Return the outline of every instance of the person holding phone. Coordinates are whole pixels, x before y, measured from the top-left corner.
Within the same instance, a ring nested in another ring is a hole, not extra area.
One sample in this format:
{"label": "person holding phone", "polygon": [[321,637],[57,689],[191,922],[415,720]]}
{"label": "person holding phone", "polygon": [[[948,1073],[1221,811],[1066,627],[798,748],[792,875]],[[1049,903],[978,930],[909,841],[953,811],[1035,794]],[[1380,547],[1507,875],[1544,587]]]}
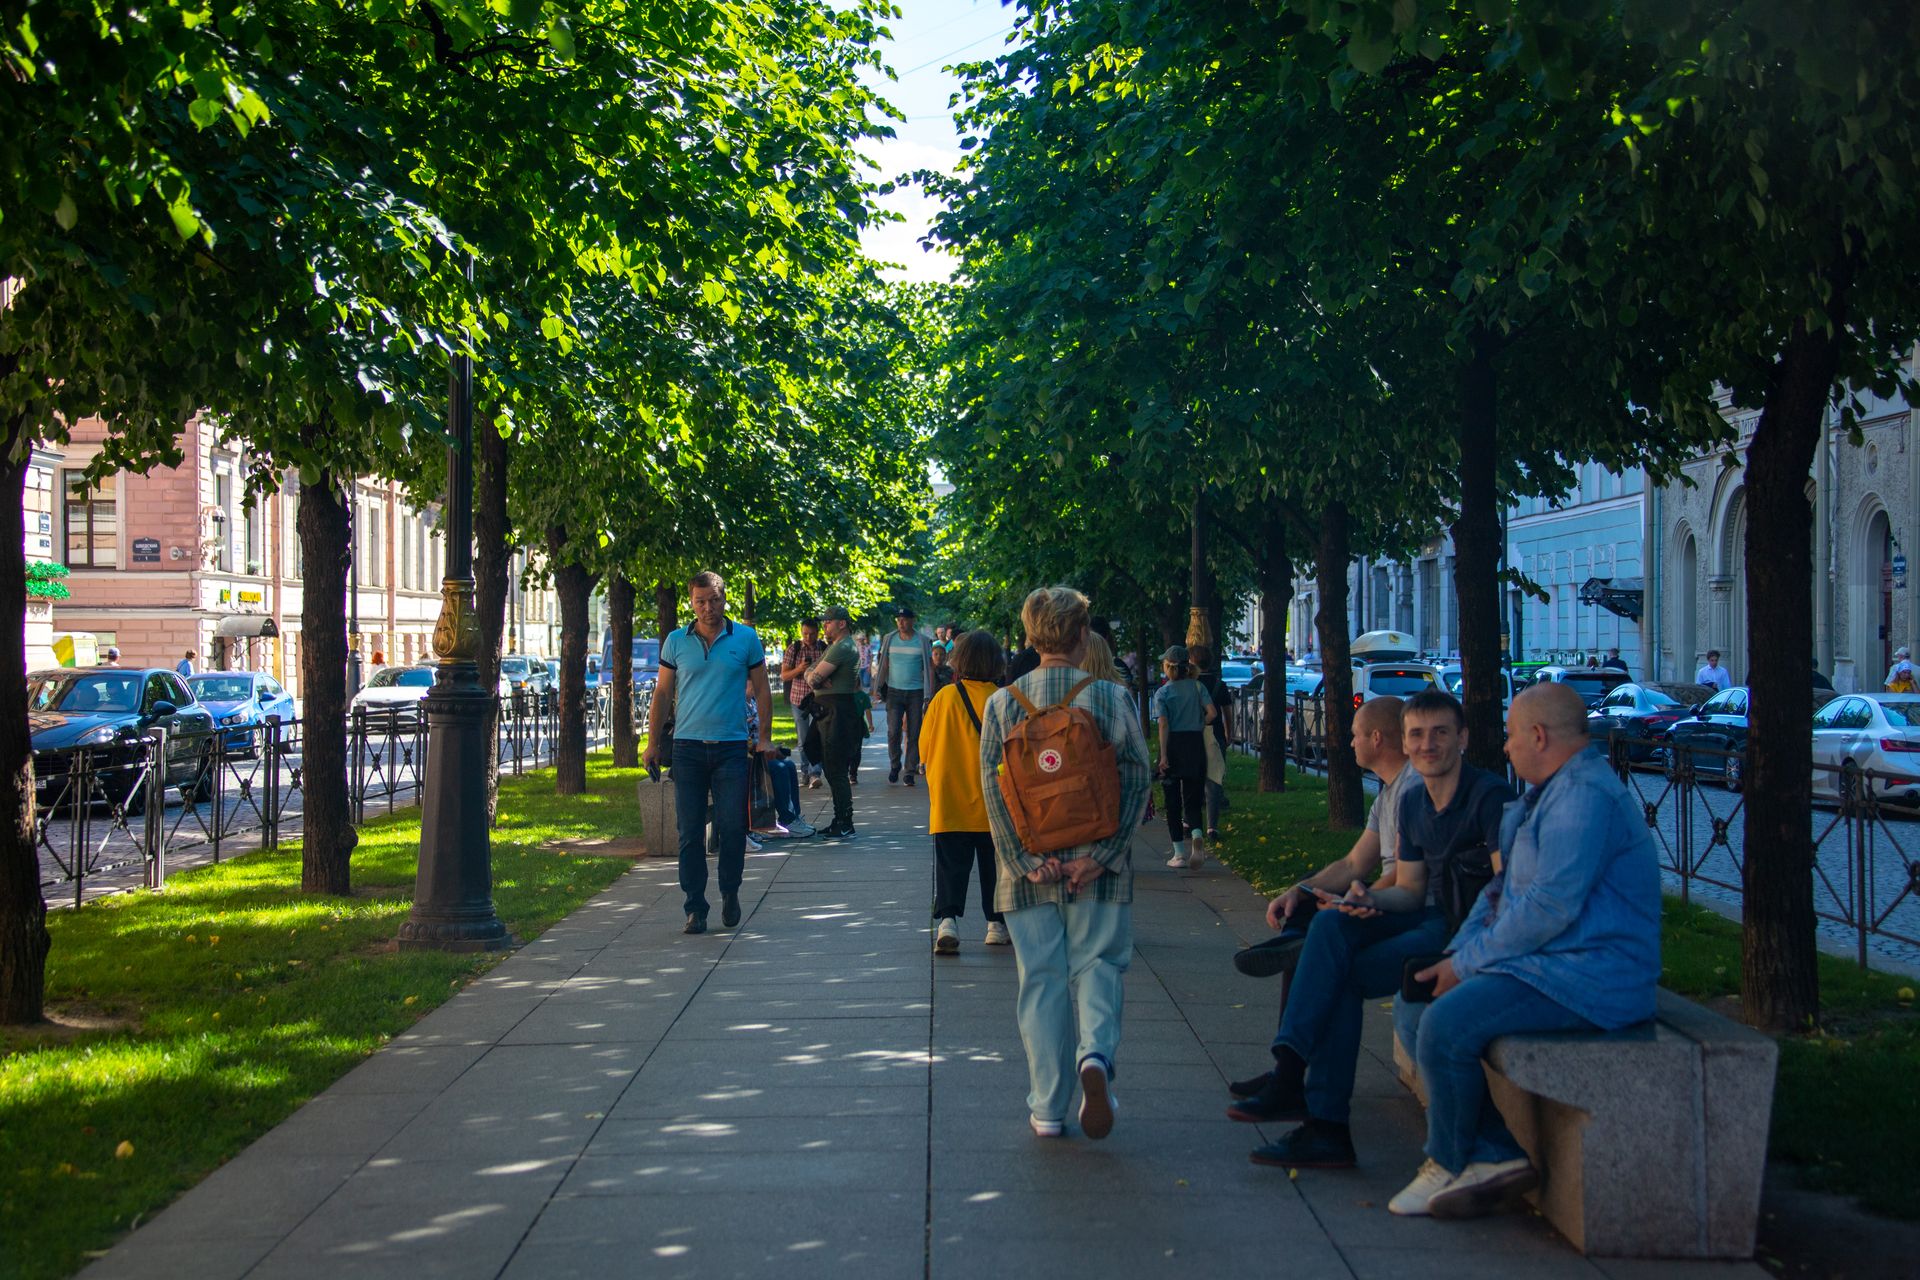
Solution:
{"label": "person holding phone", "polygon": [[1615,1030],[1652,1019],[1660,970],[1661,887],[1658,857],[1638,802],[1600,755],[1590,752],[1586,706],[1576,693],[1562,684],[1535,685],[1515,698],[1508,715],[1507,757],[1529,789],[1524,800],[1507,807],[1500,833],[1504,862],[1454,938],[1450,955],[1414,975],[1435,986],[1436,998],[1421,1019],[1414,1053],[1428,1094],[1426,1162],[1388,1207],[1399,1216],[1478,1217],[1536,1184],[1537,1174],[1489,1098],[1481,1060],[1490,1042],[1516,1033]]}
{"label": "person holding phone", "polygon": [[1252,1152],[1254,1163],[1295,1168],[1351,1168],[1357,1162],[1349,1125],[1364,1003],[1399,991],[1407,958],[1440,953],[1453,928],[1441,898],[1453,861],[1486,862],[1497,848],[1503,809],[1515,796],[1504,780],[1464,762],[1465,716],[1457,700],[1440,689],[1425,689],[1405,701],[1401,713],[1402,749],[1423,785],[1405,790],[1398,811],[1398,859],[1394,886],[1371,891],[1363,884],[1316,886],[1329,908],[1316,911],[1302,947],[1273,1049],[1274,1072],[1260,1093],[1229,1106],[1228,1117],[1248,1123],[1302,1122],[1279,1139]]}

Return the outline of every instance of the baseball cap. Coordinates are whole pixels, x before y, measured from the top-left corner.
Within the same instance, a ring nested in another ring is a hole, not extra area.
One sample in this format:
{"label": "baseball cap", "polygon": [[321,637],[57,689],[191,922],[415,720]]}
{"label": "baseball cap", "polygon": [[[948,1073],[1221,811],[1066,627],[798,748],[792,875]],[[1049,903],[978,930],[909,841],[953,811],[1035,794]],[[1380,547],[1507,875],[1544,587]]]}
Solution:
{"label": "baseball cap", "polygon": [[911,606],[902,604],[894,609],[893,617],[908,617],[917,618],[917,613]]}
{"label": "baseball cap", "polygon": [[1186,664],[1189,660],[1189,654],[1187,646],[1176,644],[1167,648],[1161,659],[1162,663]]}
{"label": "baseball cap", "polygon": [[852,619],[847,609],[841,606],[833,606],[826,609],[822,615],[822,621],[839,621],[851,623]]}

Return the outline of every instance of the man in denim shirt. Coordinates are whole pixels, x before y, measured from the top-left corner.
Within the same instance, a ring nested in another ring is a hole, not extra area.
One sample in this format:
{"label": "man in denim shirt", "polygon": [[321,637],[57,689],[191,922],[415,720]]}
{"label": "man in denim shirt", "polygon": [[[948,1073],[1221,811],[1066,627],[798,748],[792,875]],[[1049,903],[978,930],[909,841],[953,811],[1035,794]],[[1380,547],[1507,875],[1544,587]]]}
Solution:
{"label": "man in denim shirt", "polygon": [[1500,842],[1505,862],[1457,934],[1449,957],[1418,975],[1436,982],[1436,1000],[1420,1021],[1416,1058],[1429,1095],[1427,1159],[1416,1177],[1388,1206],[1396,1214],[1460,1218],[1479,1216],[1535,1183],[1538,1176],[1489,1097],[1480,1059],[1493,1039],[1511,1033],[1613,1030],[1652,1018],[1660,966],[1660,881],[1656,853],[1638,804],[1598,755],[1587,752],[1586,710],[1579,696],[1564,684],[1535,685],[1513,701],[1506,752],[1529,791],[1506,809]]}

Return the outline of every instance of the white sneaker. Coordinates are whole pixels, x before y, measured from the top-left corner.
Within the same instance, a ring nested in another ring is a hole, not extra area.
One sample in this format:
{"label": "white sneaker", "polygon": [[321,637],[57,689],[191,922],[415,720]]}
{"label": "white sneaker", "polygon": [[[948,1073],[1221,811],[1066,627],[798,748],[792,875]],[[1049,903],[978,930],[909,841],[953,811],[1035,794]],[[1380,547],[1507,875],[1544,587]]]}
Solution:
{"label": "white sneaker", "polygon": [[956,922],[952,917],[940,919],[933,944],[934,954],[949,955],[957,954],[959,947],[959,937]]}
{"label": "white sneaker", "polygon": [[1198,869],[1203,865],[1206,859],[1207,850],[1202,832],[1197,829],[1191,832],[1188,846],[1190,851],[1187,863],[1188,869]]}
{"label": "white sneaker", "polygon": [[1011,945],[1011,937],[1006,925],[1002,922],[989,922],[986,932],[984,941],[985,945],[993,945],[1002,946]]}
{"label": "white sneaker", "polygon": [[1538,1181],[1537,1172],[1525,1156],[1505,1161],[1472,1163],[1442,1189],[1432,1195],[1428,1203],[1428,1212],[1436,1218],[1457,1219],[1480,1217],[1492,1211],[1512,1197],[1532,1188]]}
{"label": "white sneaker", "polygon": [[1189,864],[1188,852],[1181,845],[1176,843],[1173,848],[1171,855],[1165,865],[1175,869],[1185,869]]}
{"label": "white sneaker", "polygon": [[1105,1138],[1112,1130],[1117,1101],[1110,1088],[1107,1068],[1096,1058],[1090,1057],[1082,1061],[1079,1072],[1083,1095],[1079,1115],[1080,1128],[1088,1138],[1096,1140]]}
{"label": "white sneaker", "polygon": [[1046,1120],[1031,1114],[1029,1118],[1030,1127],[1036,1136],[1044,1138],[1052,1138],[1064,1136],[1064,1125],[1062,1121],[1056,1120]]}
{"label": "white sneaker", "polygon": [[756,853],[762,851],[763,847],[762,842],[749,832],[745,838],[745,851],[749,853]]}
{"label": "white sneaker", "polygon": [[1389,1201],[1388,1208],[1391,1213],[1402,1216],[1428,1216],[1431,1198],[1453,1181],[1455,1176],[1433,1160],[1428,1159],[1421,1166],[1415,1178]]}

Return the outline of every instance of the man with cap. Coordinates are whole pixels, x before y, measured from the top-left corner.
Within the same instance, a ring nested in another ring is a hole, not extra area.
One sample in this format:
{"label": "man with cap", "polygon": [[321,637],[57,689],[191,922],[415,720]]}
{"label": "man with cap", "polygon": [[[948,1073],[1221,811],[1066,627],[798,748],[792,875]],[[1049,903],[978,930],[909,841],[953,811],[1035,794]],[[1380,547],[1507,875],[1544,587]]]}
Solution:
{"label": "man with cap", "polygon": [[816,833],[822,839],[845,839],[854,835],[850,778],[850,768],[861,738],[861,727],[854,703],[858,686],[859,654],[850,637],[851,619],[847,609],[836,605],[823,612],[823,629],[828,645],[819,662],[804,677],[815,692],[815,722],[821,738],[821,755],[834,810],[833,823]]}
{"label": "man with cap", "polygon": [[876,691],[887,712],[888,725],[889,783],[902,781],[904,746],[904,781],[910,787],[914,785],[919,763],[918,751],[921,720],[932,677],[931,642],[916,631],[917,616],[912,606],[902,605],[895,609],[897,629],[880,643],[875,677]]}

